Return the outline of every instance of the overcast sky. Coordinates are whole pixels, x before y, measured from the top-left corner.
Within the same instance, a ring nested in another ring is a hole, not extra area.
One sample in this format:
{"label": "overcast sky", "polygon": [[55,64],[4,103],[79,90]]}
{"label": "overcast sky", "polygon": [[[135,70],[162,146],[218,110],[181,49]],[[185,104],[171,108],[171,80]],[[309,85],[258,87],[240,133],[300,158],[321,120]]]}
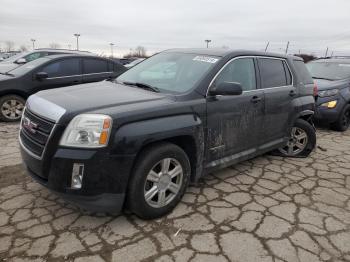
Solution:
{"label": "overcast sky", "polygon": [[16,47],[23,45],[31,46],[30,38],[36,39],[36,47],[47,47],[51,43],[58,43],[62,48],[75,47],[74,33],[81,33],[79,48],[109,55],[110,51],[109,43],[115,43],[115,53],[122,54],[139,45],[143,46],[151,53],[170,48],[179,47],[205,47],[205,39],[212,39],[211,47],[224,47],[263,50],[270,40],[270,51],[281,52],[285,49],[287,41],[290,41],[290,53],[303,52],[324,54],[327,47],[335,54],[350,54],[350,0],[227,0],[127,0],[123,1],[117,0],[0,0],[0,48],[5,46],[4,42],[10,40],[16,43]]}

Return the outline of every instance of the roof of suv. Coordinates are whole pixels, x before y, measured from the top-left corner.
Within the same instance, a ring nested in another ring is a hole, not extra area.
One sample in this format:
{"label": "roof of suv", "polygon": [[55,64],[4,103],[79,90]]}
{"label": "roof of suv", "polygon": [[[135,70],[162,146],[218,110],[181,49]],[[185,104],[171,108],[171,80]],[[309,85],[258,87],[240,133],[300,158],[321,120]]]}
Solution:
{"label": "roof of suv", "polygon": [[329,58],[322,58],[312,61],[309,62],[317,62],[315,63],[319,62],[319,63],[323,62],[340,63],[350,63],[350,57],[348,58],[331,57]]}
{"label": "roof of suv", "polygon": [[274,53],[248,50],[236,50],[220,48],[180,48],[176,49],[170,49],[163,52],[175,52],[188,53],[204,55],[209,55],[223,57],[229,55],[245,55],[264,56],[268,56],[282,58],[292,58],[296,60],[301,60],[302,62],[302,58],[295,56]]}
{"label": "roof of suv", "polygon": [[45,48],[37,48],[39,49],[35,49],[31,52],[42,51],[49,51],[47,52],[51,51],[52,53],[52,51],[56,52],[69,53],[90,54],[94,55],[94,54],[88,51],[75,50],[67,49],[61,49]]}
{"label": "roof of suv", "polygon": [[[76,53],[72,53],[66,54],[68,53],[61,53],[63,54],[58,54],[47,56],[41,57],[44,58],[50,60],[62,57],[79,57],[96,58],[100,58],[107,59],[109,58],[102,57],[96,56],[98,55],[81,54]],[[38,59],[40,59],[39,57]]]}

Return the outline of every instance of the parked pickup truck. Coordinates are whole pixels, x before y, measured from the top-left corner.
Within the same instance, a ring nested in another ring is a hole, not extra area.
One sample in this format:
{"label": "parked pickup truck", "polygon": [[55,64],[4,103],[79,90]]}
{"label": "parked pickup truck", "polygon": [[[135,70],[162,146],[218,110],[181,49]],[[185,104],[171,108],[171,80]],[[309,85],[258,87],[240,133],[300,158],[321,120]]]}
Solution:
{"label": "parked pickup truck", "polygon": [[314,112],[314,84],[302,60],[296,57],[248,51],[235,51],[208,49],[177,49],[159,53],[132,68],[121,75],[113,82],[106,81],[53,90],[42,91],[29,97],[21,124],[20,137],[21,153],[29,175],[43,185],[67,200],[89,210],[119,212],[124,206],[142,218],[149,219],[159,217],[171,211],[179,202],[189,183],[195,184],[200,177],[216,169],[226,167],[273,150],[284,156],[305,157],[313,150],[316,140],[312,119]]}

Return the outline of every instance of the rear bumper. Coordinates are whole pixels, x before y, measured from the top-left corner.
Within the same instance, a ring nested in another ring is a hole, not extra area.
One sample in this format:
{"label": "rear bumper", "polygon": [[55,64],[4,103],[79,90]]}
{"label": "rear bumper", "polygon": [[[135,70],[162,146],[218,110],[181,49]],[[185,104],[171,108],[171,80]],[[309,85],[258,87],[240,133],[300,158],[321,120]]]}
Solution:
{"label": "rear bumper", "polygon": [[[28,174],[36,181],[56,194],[60,196],[65,200],[89,211],[102,212],[111,212],[115,213],[121,211],[124,203],[128,180],[134,156],[110,156],[108,150],[88,150],[59,148],[52,157],[48,158],[38,159],[34,157],[21,145],[21,155]],[[71,182],[74,163],[84,164],[84,171],[81,189],[75,189],[71,188]]]}

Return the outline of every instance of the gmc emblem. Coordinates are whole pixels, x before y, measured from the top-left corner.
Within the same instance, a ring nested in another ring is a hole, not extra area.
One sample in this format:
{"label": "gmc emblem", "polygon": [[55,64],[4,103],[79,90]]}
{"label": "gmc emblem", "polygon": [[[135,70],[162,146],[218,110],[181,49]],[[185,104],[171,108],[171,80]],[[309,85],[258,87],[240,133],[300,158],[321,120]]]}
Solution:
{"label": "gmc emblem", "polygon": [[30,120],[29,118],[25,117],[24,116],[22,123],[23,127],[30,132],[34,134],[37,132],[38,124],[35,123]]}

